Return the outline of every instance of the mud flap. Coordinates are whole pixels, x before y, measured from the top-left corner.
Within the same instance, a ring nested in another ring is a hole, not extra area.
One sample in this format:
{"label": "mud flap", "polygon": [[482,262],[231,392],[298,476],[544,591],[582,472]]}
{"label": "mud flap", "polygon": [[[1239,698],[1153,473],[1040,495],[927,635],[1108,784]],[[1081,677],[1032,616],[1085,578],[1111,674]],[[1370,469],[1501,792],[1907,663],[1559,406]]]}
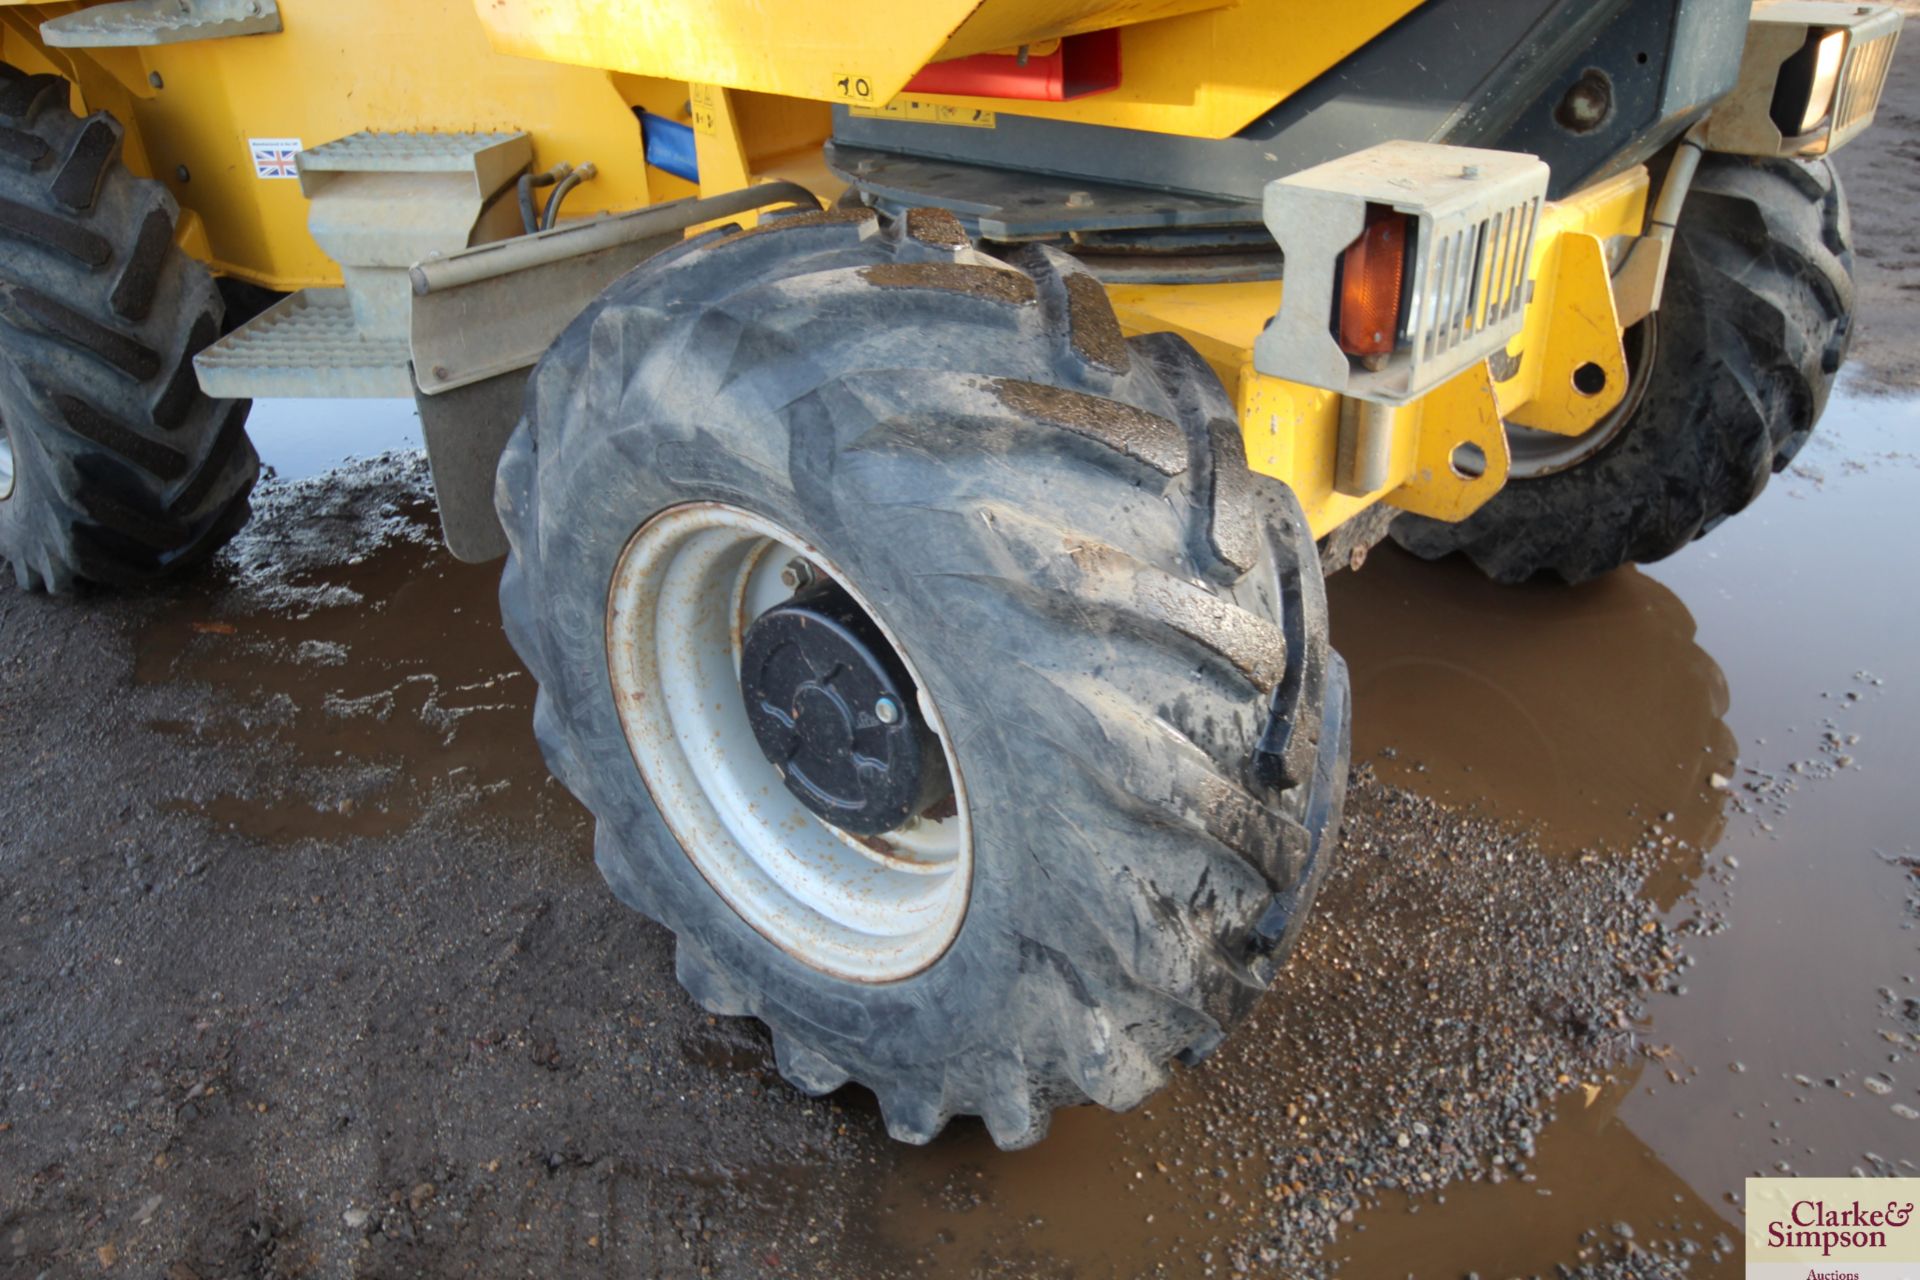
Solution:
{"label": "mud flap", "polygon": [[509,547],[495,510],[493,488],[499,458],[520,418],[529,368],[521,368],[435,396],[424,395],[415,383],[415,403],[421,422],[444,540],[453,555],[464,562],[479,563],[504,557]]}
{"label": "mud flap", "polygon": [[676,201],[612,217],[585,220],[529,236],[492,242],[422,263],[410,269],[413,296],[409,322],[415,404],[421,417],[446,543],[457,559],[476,563],[503,557],[509,547],[494,511],[494,475],[505,444],[520,419],[527,375],[549,347],[605,290],[648,259],[681,243],[687,228],[774,205],[818,208],[817,198],[798,184],[777,181],[713,197]]}

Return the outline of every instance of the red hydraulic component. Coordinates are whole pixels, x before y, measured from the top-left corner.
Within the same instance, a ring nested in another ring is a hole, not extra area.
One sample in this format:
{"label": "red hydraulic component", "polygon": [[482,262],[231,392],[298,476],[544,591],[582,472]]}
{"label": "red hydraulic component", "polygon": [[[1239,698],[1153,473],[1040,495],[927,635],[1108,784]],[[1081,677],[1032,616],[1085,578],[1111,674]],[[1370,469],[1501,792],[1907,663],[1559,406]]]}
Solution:
{"label": "red hydraulic component", "polygon": [[1121,72],[1120,31],[1116,28],[1063,37],[1051,52],[1044,55],[980,54],[928,64],[905,87],[904,93],[911,93],[1051,101],[1063,101],[1108,91],[1119,85]]}

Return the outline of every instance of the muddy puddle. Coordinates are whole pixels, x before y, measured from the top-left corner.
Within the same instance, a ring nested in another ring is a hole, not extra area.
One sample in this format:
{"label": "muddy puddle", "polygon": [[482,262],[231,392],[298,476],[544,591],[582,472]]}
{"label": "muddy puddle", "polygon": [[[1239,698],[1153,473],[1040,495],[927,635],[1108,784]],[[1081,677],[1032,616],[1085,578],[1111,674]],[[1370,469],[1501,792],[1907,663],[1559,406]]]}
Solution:
{"label": "muddy puddle", "polygon": [[[1331,587],[1337,642],[1354,670],[1357,777],[1346,862],[1277,992],[1225,1047],[1132,1115],[1066,1112],[1037,1149],[1002,1154],[969,1122],[923,1150],[872,1141],[843,1244],[864,1274],[1187,1275],[1508,1276],[1592,1263],[1600,1274],[1738,1275],[1739,1185],[1751,1173],[1913,1172],[1920,1155],[1919,886],[1906,762],[1920,755],[1920,606],[1911,549],[1920,481],[1920,404],[1841,397],[1816,440],[1753,509],[1672,561],[1576,589],[1494,589],[1460,564],[1422,565],[1386,547]],[[228,694],[202,718],[161,728],[245,745],[263,761],[249,785],[177,802],[266,843],[404,833],[425,806],[452,795],[484,812],[524,816],[571,805],[547,779],[528,729],[533,691],[497,628],[496,566],[462,566],[438,549],[418,471],[338,508],[332,536],[240,546],[212,597],[183,596],[141,637],[141,680],[206,683]],[[760,1082],[771,1068],[763,1037],[747,1035],[701,1056],[717,1077]],[[870,1100],[851,1089],[836,1097],[848,1127],[879,1131]]]}
{"label": "muddy puddle", "polygon": [[1355,759],[1372,762],[1384,778],[1440,799],[1534,826],[1547,846],[1566,852],[1602,845],[1623,848],[1653,833],[1670,854],[1656,889],[1668,905],[1690,884],[1725,828],[1728,805],[1711,780],[1733,774],[1739,750],[1727,722],[1730,685],[1716,659],[1697,642],[1695,619],[1679,594],[1645,571],[1632,567],[1572,590],[1556,585],[1498,586],[1458,559],[1429,564],[1383,546],[1358,574],[1338,576],[1330,584],[1336,643],[1349,661],[1355,683]]}
{"label": "muddy puddle", "polygon": [[1585,1247],[1604,1253],[1621,1224],[1639,1241],[1681,1223],[1696,1248],[1688,1275],[1738,1276],[1738,1258],[1713,1259],[1714,1236],[1739,1239],[1741,1180],[1759,1174],[1913,1174],[1919,1155],[1920,962],[1909,763],[1920,751],[1914,496],[1920,489],[1920,404],[1840,396],[1829,409],[1821,433],[1752,509],[1669,561],[1574,590],[1489,588],[1460,565],[1425,565],[1388,553],[1332,589],[1337,639],[1356,671],[1356,754],[1401,784],[1534,825],[1552,848],[1607,845],[1659,851],[1647,889],[1670,923],[1697,934],[1679,991],[1650,994],[1644,1036],[1663,1050],[1627,1089],[1587,1108],[1566,1101],[1540,1137],[1535,1200],[1469,1188],[1413,1216],[1397,1205],[1370,1216],[1364,1245],[1331,1250],[1349,1275],[1525,1275],[1565,1261],[1570,1203],[1605,1221]]}
{"label": "muddy puddle", "polygon": [[135,679],[143,683],[192,681],[226,694],[201,720],[158,722],[163,733],[248,745],[270,764],[253,788],[180,798],[172,808],[203,813],[217,825],[264,841],[392,835],[406,830],[435,798],[458,794],[483,810],[506,810],[555,789],[526,730],[532,712],[533,686],[503,636],[494,599],[499,566],[460,564],[441,548],[425,467],[417,454],[387,455],[326,475],[340,448],[408,445],[406,416],[382,402],[327,446],[306,439],[312,419],[277,402],[265,407],[260,452],[278,474],[256,501],[257,518],[215,569],[222,590],[184,596],[145,631],[137,647]]}
{"label": "muddy puddle", "polygon": [[[484,807],[500,807],[547,785],[543,764],[523,733],[531,715],[533,690],[492,617],[483,612],[498,572],[459,564],[431,548],[409,543],[386,548],[360,562],[297,576],[297,586],[323,593],[326,602],[299,616],[242,608],[206,614],[191,605],[171,612],[148,630],[139,654],[135,676],[144,681],[196,680],[239,698],[246,711],[157,725],[169,733],[251,742],[276,757],[275,783],[249,790],[181,800],[178,807],[200,809],[219,824],[268,841],[395,834],[409,827],[436,793],[450,789],[473,790]],[[423,500],[404,505],[400,518],[426,520],[432,508]],[[503,752],[506,740],[523,749]]]}

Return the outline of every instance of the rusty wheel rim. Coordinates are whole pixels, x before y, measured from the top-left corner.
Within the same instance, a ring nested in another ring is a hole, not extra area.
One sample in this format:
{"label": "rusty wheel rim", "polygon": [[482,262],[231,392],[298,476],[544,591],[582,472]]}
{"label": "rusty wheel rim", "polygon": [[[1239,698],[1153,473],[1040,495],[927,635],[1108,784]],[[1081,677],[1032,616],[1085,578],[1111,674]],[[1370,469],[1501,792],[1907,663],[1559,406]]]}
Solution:
{"label": "rusty wheel rim", "polygon": [[635,532],[615,565],[607,605],[607,653],[616,708],[633,760],[661,816],[701,875],[741,918],[796,959],[836,976],[867,982],[895,981],[926,969],[950,946],[966,913],[972,874],[971,823],[951,737],[917,670],[920,708],[940,741],[953,783],[953,814],[922,818],[883,838],[857,838],[826,823],[795,800],[753,736],[739,682],[740,647],[748,622],[791,594],[780,578],[782,567],[801,557],[846,589],[874,619],[911,671],[912,657],[848,576],[802,537],[753,512],[719,503],[692,503],[662,511]]}

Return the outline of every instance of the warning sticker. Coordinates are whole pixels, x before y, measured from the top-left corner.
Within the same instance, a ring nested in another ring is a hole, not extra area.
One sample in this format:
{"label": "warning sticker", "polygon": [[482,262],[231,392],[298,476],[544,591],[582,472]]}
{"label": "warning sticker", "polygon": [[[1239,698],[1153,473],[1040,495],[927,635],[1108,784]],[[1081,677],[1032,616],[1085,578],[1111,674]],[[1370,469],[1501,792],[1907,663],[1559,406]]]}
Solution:
{"label": "warning sticker", "polygon": [[715,85],[696,82],[689,87],[691,123],[696,133],[709,137],[718,137],[718,98]]}
{"label": "warning sticker", "polygon": [[257,178],[263,179],[294,179],[298,177],[297,158],[303,148],[301,140],[294,138],[263,138],[248,140]]}
{"label": "warning sticker", "polygon": [[913,99],[896,98],[879,107],[850,106],[849,113],[858,116],[991,129],[997,127],[996,114],[990,110],[956,106]]}

